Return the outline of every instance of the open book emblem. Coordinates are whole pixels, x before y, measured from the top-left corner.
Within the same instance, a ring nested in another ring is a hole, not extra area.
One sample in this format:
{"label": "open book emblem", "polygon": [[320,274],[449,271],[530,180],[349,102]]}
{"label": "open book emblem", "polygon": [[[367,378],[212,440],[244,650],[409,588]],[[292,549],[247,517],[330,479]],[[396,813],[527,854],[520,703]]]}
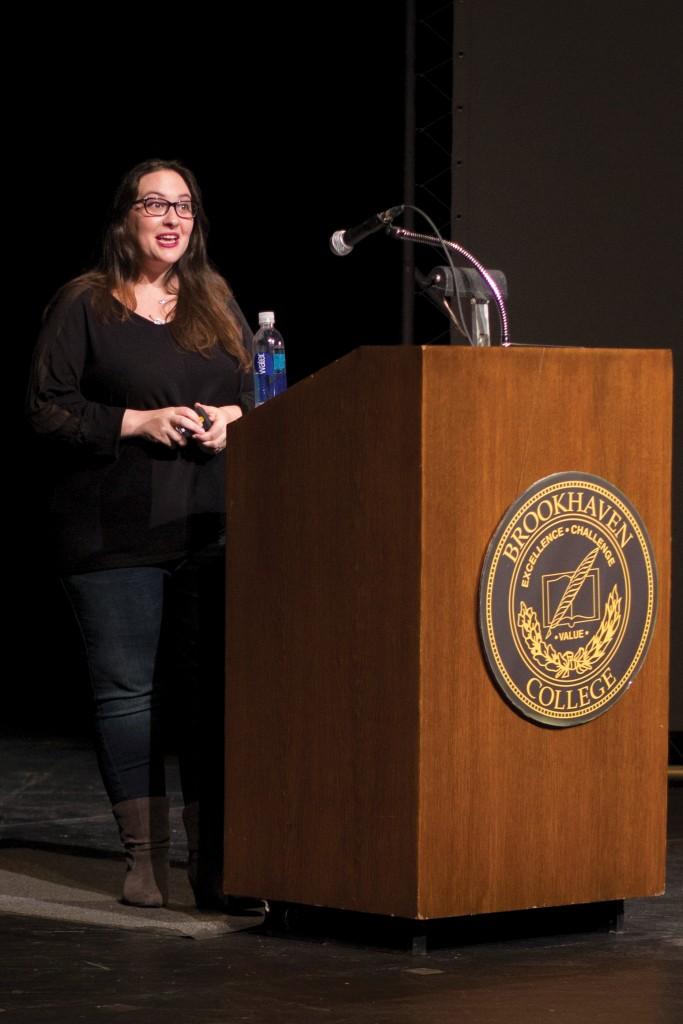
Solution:
{"label": "open book emblem", "polygon": [[599,569],[593,566],[599,550],[595,546],[573,571],[549,573],[542,576],[542,606],[543,626],[546,631],[546,640],[550,636],[551,632],[562,625],[567,625],[572,629],[577,621],[584,622],[596,621],[600,616],[599,608],[600,600]]}

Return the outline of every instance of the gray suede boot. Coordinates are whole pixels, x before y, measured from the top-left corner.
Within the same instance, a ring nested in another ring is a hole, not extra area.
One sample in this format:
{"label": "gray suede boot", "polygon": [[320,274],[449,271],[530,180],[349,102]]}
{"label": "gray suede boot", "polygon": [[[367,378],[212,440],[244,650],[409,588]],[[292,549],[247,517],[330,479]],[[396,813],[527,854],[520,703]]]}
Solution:
{"label": "gray suede boot", "polygon": [[167,797],[142,797],[117,803],[112,808],[126,856],[127,868],[123,889],[122,902],[129,905],[145,907],[163,907],[168,901],[169,867],[169,801]]}
{"label": "gray suede boot", "polygon": [[182,815],[187,836],[188,854],[188,878],[195,898],[199,888],[199,802],[194,802],[184,807]]}
{"label": "gray suede boot", "polygon": [[188,847],[188,877],[198,909],[224,909],[224,899],[222,891],[222,870],[220,862],[220,856],[215,843],[208,843],[205,826],[200,838],[200,806],[198,801],[184,806],[183,819],[187,835]]}
{"label": "gray suede boot", "polygon": [[185,806],[182,814],[188,841],[188,877],[198,909],[219,910],[229,914],[260,917],[264,900],[259,898],[230,896],[223,893],[222,878],[222,819],[217,829],[215,821],[213,830],[208,829],[200,836],[201,815],[199,802],[194,802]]}

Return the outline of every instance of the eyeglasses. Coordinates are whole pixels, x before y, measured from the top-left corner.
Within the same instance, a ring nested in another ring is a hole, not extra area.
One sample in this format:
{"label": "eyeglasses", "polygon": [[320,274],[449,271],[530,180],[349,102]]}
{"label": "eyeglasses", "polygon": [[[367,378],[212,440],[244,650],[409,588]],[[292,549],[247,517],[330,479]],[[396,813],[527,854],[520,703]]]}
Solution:
{"label": "eyeglasses", "polygon": [[193,201],[185,200],[173,202],[154,196],[143,197],[134,201],[132,205],[135,206],[141,204],[144,208],[146,214],[156,217],[162,217],[166,215],[171,207],[173,207],[178,217],[184,219],[193,219],[196,214],[197,206]]}

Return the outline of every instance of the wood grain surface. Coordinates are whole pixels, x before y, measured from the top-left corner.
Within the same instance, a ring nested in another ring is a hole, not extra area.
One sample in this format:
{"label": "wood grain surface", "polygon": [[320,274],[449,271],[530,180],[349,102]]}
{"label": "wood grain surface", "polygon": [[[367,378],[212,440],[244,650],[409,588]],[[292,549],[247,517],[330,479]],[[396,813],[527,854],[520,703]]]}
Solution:
{"label": "wood grain surface", "polygon": [[[671,369],[669,352],[531,348],[509,351],[428,348],[424,353],[423,508],[419,914],[429,917],[615,899],[664,891],[666,796],[671,440]],[[623,491],[641,514],[652,539],[659,570],[659,619],[648,656],[630,691],[605,714],[585,724],[563,729],[540,726],[513,711],[490,679],[479,643],[476,612],[479,580],[485,550],[504,512],[532,483],[552,473],[572,470],[600,475]]]}
{"label": "wood grain surface", "polygon": [[[621,898],[663,891],[667,729],[671,404],[671,369],[669,352],[534,348],[483,350],[429,347],[359,349],[232,426],[228,454],[228,602],[226,806],[226,892],[413,917],[434,917]],[[524,719],[504,700],[487,672],[478,636],[477,595],[484,552],[504,511],[534,480],[565,469],[600,474],[621,489],[641,513],[653,541],[660,579],[658,623],[648,657],[631,689],[610,711],[583,726],[554,730]]]}

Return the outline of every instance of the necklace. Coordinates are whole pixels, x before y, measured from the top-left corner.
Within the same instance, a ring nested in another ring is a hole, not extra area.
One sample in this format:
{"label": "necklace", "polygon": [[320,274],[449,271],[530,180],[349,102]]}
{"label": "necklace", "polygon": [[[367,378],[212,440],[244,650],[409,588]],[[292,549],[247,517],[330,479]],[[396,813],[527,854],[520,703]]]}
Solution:
{"label": "necklace", "polygon": [[[152,314],[148,314],[151,321],[156,325],[162,325],[166,323],[166,318],[155,318]],[[162,307],[176,297],[174,296],[168,296],[158,300],[158,302]]]}

